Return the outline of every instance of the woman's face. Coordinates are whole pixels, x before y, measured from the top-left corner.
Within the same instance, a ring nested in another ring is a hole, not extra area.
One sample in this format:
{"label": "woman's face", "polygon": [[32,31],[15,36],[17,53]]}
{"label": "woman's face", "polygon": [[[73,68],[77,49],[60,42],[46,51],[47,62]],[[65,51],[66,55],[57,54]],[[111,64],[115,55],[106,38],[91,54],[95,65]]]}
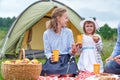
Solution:
{"label": "woman's face", "polygon": [[62,16],[57,18],[58,20],[58,25],[63,27],[64,25],[64,28],[67,24],[68,20],[67,12],[65,12],[65,14],[64,12]]}
{"label": "woman's face", "polygon": [[93,23],[85,23],[85,26],[84,24],[86,34],[93,34],[93,33],[95,29],[95,27]]}

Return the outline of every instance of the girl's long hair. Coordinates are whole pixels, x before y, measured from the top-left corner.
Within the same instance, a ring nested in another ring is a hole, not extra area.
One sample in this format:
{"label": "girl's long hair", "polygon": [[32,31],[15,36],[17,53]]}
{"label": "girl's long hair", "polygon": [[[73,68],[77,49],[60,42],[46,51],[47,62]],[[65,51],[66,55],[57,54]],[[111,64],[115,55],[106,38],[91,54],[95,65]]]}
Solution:
{"label": "girl's long hair", "polygon": [[63,14],[63,13],[67,12],[67,10],[63,8],[55,8],[53,12],[52,13],[51,18],[48,22],[47,20],[47,29],[53,29],[53,30],[56,34],[58,31],[58,27],[57,29],[58,24],[57,21],[58,23],[57,19],[58,15],[60,18]]}

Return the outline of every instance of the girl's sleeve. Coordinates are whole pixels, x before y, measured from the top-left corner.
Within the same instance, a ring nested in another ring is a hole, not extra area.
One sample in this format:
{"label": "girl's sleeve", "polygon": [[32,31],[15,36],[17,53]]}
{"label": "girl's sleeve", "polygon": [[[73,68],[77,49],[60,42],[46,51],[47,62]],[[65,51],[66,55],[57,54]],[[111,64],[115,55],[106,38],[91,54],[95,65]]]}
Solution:
{"label": "girl's sleeve", "polygon": [[45,55],[47,58],[48,60],[51,56],[52,55],[50,46],[49,41],[47,35],[46,31],[45,33],[44,31],[43,37],[44,47],[44,51]]}
{"label": "girl's sleeve", "polygon": [[102,40],[100,36],[98,35],[100,39],[96,44],[96,48],[99,53],[102,51],[103,47]]}

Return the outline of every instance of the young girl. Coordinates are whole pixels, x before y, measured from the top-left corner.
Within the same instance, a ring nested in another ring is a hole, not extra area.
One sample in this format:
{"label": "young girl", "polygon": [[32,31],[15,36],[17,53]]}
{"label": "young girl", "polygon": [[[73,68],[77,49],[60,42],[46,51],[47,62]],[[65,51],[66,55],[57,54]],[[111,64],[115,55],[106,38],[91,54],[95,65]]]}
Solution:
{"label": "young girl", "polygon": [[[55,8],[55,9],[52,14],[51,19],[51,20],[47,22],[47,29],[44,33],[43,35],[44,47],[45,55],[47,59],[46,63],[43,65],[42,74],[46,74],[50,76],[51,75],[56,75],[65,76],[66,74],[70,76],[72,76],[78,74],[78,70],[77,65],[74,58],[70,58],[73,52],[74,54],[77,50],[73,47],[72,49],[72,44],[74,43],[73,34],[71,30],[66,27],[67,21],[68,23],[68,18],[66,9],[60,8]],[[53,54],[52,56],[53,50],[58,50],[59,52],[59,57],[60,55],[58,62],[54,61],[55,56]],[[70,59],[72,59],[71,60],[71,64],[68,64]]]}
{"label": "young girl", "polygon": [[82,26],[85,34],[83,34],[83,37],[82,44],[79,44],[83,46],[80,48],[80,54],[81,52],[78,62],[78,66],[79,70],[93,72],[94,66],[94,64],[99,63],[100,65],[100,72],[103,72],[103,65],[102,60],[100,54],[100,53],[102,49],[102,44],[101,37],[97,34],[95,32],[98,28],[98,26],[96,22],[97,21],[95,21],[91,18],[81,21],[81,28]]}

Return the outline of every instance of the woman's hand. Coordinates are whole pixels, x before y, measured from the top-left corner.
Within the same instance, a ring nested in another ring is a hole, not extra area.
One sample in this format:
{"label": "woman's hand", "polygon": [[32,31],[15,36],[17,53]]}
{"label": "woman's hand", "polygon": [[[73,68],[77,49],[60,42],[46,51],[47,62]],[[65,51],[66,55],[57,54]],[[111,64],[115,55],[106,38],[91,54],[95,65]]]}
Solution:
{"label": "woman's hand", "polygon": [[83,47],[82,46],[82,44],[80,43],[73,43],[72,46],[72,53],[74,56],[76,52],[77,53],[79,48]]}
{"label": "woman's hand", "polygon": [[[51,63],[52,62],[57,62],[53,60],[55,60],[55,56],[53,54],[50,58]],[[60,59],[60,56],[59,57]]]}
{"label": "woman's hand", "polygon": [[76,43],[76,47],[79,49],[80,48],[82,48],[82,43]]}
{"label": "woman's hand", "polygon": [[118,60],[114,60],[120,65],[120,59],[116,59]]}
{"label": "woman's hand", "polygon": [[111,60],[113,60],[116,61],[119,65],[120,63],[120,55],[119,55],[115,57],[110,56],[110,57],[106,59],[106,63],[107,62]]}
{"label": "woman's hand", "polygon": [[50,61],[53,62],[54,62],[54,56],[53,54],[50,58]]}
{"label": "woman's hand", "polygon": [[120,63],[120,55],[117,56],[112,59],[117,62],[119,65]]}
{"label": "woman's hand", "polygon": [[76,44],[74,42],[72,45],[72,54],[75,55],[75,54],[78,50]]}
{"label": "woman's hand", "polygon": [[92,36],[93,39],[96,44],[98,42],[100,38],[97,36]]}
{"label": "woman's hand", "polygon": [[113,59],[113,57],[111,56],[109,57],[105,60],[107,62]]}

